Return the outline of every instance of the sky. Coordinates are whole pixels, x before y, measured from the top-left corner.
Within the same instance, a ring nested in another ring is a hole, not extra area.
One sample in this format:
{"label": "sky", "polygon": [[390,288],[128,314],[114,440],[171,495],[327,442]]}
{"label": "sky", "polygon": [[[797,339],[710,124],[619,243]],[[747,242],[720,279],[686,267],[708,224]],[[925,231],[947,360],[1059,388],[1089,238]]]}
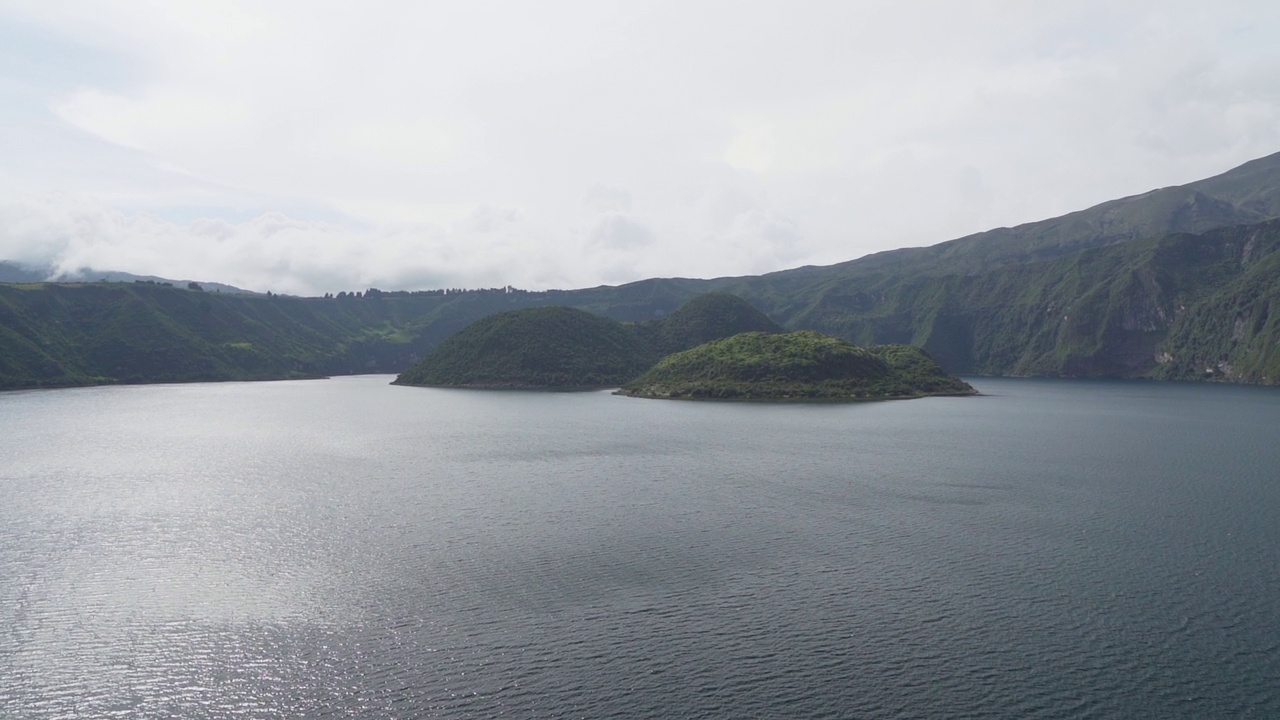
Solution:
{"label": "sky", "polygon": [[82,267],[223,282],[255,290],[309,295],[346,290],[463,287],[575,288],[661,276],[718,277],[840,262],[887,249],[933,244],[979,231],[1052,217],[1114,198],[1211,176],[1280,148],[1280,4],[1273,2],[1003,1],[563,1],[353,2],[237,0],[0,0],[0,258],[70,272]]}

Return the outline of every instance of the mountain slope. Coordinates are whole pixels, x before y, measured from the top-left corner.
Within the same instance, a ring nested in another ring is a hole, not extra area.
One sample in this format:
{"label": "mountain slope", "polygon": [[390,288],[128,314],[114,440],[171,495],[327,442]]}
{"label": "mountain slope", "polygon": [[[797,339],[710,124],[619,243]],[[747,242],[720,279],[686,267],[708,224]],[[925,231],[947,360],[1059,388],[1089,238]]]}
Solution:
{"label": "mountain slope", "polygon": [[[77,271],[68,273],[58,273],[54,268],[47,266],[37,266],[0,260],[0,283],[38,283],[52,281],[64,283],[79,282],[135,282],[161,284],[184,287],[195,281],[187,280],[177,280],[151,275],[138,275],[126,272],[112,271],[101,271],[90,268],[82,268]],[[256,294],[250,291],[222,283],[201,281],[197,282],[205,291],[236,294]]]}
{"label": "mountain slope", "polygon": [[[1142,377],[1280,383],[1275,346],[1280,337],[1275,241],[1280,232],[1280,153],[1201,181],[1121,199],[1054,219],[981,233],[930,247],[891,251],[828,267],[805,267],[760,276],[701,280],[661,277],[620,286],[544,292],[376,293],[337,299],[231,296],[139,283],[0,285],[0,388],[116,381],[133,382],[250,378],[402,370],[450,335],[487,315],[525,307],[564,305],[631,323],[664,351],[707,338],[675,314],[690,299],[708,291],[735,294],[789,329],[813,329],[862,344],[908,343],[921,346],[952,372],[1031,375]],[[723,330],[770,329],[741,326],[756,319],[720,311]]]}
{"label": "mountain slope", "polygon": [[1256,223],[1280,217],[1280,152],[1252,161],[1214,177],[1182,185],[1163,188],[1107,202],[1055,218],[981,232],[928,247],[892,250],[820,269],[819,274],[827,277],[888,271],[898,274],[949,274],[987,270],[1000,265],[1046,260],[1086,249],[1176,233],[1199,233],[1222,227]]}
{"label": "mountain slope", "polygon": [[295,298],[218,294],[145,283],[42,284],[0,285],[0,389],[111,383],[271,379],[401,369],[441,338],[422,326],[410,333],[411,323],[452,302],[443,296],[351,300]]}
{"label": "mountain slope", "polygon": [[[1199,235],[1180,234],[1091,249],[1052,260],[1000,267],[986,273],[915,277],[871,287],[864,292],[875,299],[862,308],[818,303],[797,319],[798,323],[865,343],[902,342],[922,346],[952,372],[1011,375],[1220,379],[1270,384],[1280,379],[1271,350],[1280,337],[1270,308],[1280,309],[1280,220],[1263,224],[1226,228]],[[1223,362],[1223,369],[1205,372]]]}

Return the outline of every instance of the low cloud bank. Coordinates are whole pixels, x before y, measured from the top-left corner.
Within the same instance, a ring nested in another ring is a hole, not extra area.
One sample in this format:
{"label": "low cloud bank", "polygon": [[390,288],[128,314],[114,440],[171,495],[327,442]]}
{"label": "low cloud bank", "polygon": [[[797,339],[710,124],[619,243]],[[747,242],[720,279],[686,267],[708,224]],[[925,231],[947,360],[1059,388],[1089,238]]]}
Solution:
{"label": "low cloud bank", "polygon": [[368,228],[300,219],[274,211],[240,223],[211,217],[176,223],[147,212],[126,213],[82,198],[58,195],[0,203],[0,259],[51,270],[51,278],[73,276],[85,268],[221,282],[252,290],[307,295],[377,287],[386,290],[510,286],[532,289],[583,287],[604,282],[626,282],[659,275],[707,276],[717,274],[759,272],[794,256],[803,238],[795,224],[774,211],[758,208],[748,198],[728,211],[707,212],[706,203],[694,203],[690,232],[659,232],[644,220],[622,210],[625,191],[615,191],[613,199],[585,211],[582,225],[554,232],[528,220],[518,208],[481,204],[459,221],[448,226],[420,223]]}

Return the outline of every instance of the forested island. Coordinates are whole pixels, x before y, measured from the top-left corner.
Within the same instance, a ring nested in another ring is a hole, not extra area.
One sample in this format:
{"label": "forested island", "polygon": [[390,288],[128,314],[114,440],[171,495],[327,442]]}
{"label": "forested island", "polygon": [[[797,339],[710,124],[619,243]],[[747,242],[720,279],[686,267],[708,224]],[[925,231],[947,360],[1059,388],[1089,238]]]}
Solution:
{"label": "forested island", "polygon": [[678,399],[755,400],[878,400],[922,397],[932,395],[971,395],[977,393],[969,384],[949,376],[919,348],[898,345],[863,348],[810,330],[781,334],[750,332],[711,342],[666,357],[642,375],[624,386],[618,393],[633,397]]}
{"label": "forested island", "polygon": [[635,334],[616,321],[568,307],[542,307],[504,312],[480,320],[447,339],[424,358],[396,378],[393,384],[404,385],[501,389],[576,389],[619,385],[642,371],[651,361],[651,350],[642,343]]}

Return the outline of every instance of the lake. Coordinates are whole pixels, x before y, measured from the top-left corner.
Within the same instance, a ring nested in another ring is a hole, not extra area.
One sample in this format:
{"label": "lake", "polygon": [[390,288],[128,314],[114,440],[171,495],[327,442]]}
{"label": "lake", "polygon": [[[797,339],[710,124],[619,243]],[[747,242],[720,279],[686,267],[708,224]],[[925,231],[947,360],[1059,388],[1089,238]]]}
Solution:
{"label": "lake", "polygon": [[972,379],[983,396],[859,404],[783,405],[654,401],[590,393],[489,392],[393,387],[386,375],[316,381],[87,388],[0,394],[0,718],[802,717],[807,718],[1280,718],[1280,393],[1277,389],[1153,383]]}

